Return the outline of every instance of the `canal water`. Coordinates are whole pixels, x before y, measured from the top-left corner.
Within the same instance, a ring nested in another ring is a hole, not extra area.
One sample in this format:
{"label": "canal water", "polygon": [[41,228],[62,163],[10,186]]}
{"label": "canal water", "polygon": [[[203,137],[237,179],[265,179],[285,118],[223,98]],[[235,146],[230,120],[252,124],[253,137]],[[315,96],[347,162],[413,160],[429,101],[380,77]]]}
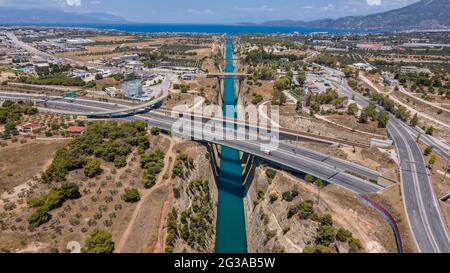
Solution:
{"label": "canal water", "polygon": [[[245,220],[243,200],[244,196],[244,189],[242,186],[242,165],[239,151],[234,149],[222,146],[221,149],[221,161],[218,182],[218,201],[216,231],[216,242],[215,249],[217,253],[247,253],[247,246]],[[235,88],[233,79],[224,79],[224,115],[230,117],[235,117],[237,113],[233,112],[227,113],[226,109],[226,105],[235,105]],[[231,36],[227,34],[226,51],[226,72],[234,72],[232,41]]]}

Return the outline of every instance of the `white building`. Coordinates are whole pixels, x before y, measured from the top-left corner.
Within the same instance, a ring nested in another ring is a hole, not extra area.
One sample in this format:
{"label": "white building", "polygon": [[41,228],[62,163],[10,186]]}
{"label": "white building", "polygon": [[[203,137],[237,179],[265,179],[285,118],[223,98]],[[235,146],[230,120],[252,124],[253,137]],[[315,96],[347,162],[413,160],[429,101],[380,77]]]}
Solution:
{"label": "white building", "polygon": [[355,63],[351,65],[353,66],[353,67],[360,70],[370,71],[374,69],[375,68],[371,65],[367,63]]}
{"label": "white building", "polygon": [[402,66],[400,72],[403,74],[421,74],[419,73],[430,74],[431,76],[432,72],[429,69],[425,68],[421,68],[414,66]]}

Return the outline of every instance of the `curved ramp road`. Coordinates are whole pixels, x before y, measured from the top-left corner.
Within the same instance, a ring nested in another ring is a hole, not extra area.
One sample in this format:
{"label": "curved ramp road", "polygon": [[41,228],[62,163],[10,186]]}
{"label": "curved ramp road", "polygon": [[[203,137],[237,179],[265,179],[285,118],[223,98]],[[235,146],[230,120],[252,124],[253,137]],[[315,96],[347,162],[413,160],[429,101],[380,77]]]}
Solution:
{"label": "curved ramp road", "polygon": [[[378,192],[383,187],[344,172],[346,171],[356,173],[361,176],[369,176],[376,177],[377,173],[359,165],[339,159],[331,158],[327,156],[301,148],[296,148],[291,145],[281,143],[279,147],[268,160],[280,165],[303,172],[309,173],[324,180],[334,183],[356,193]],[[108,103],[78,99],[73,102],[69,102],[62,100],[52,100],[47,102],[48,106],[69,111],[76,111],[88,113],[94,111],[109,109],[117,109],[116,105],[112,103]],[[267,159],[267,155],[261,152],[261,147],[259,142],[255,141],[227,141],[229,140],[217,141],[213,140],[214,143],[227,146],[233,148]],[[176,119],[158,113],[150,112],[139,116],[129,117],[145,120],[154,126],[160,127],[164,129],[171,129]],[[31,97],[26,94],[4,96],[0,92],[0,98],[7,98],[30,99],[34,101],[39,100],[32,96]],[[214,136],[207,136],[210,140]]]}

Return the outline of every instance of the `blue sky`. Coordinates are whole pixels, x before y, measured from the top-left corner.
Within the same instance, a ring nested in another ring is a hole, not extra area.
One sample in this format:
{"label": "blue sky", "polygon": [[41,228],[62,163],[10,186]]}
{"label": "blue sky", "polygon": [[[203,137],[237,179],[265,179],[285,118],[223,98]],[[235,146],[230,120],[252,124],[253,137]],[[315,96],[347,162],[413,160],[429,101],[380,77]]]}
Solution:
{"label": "blue sky", "polygon": [[164,0],[84,0],[0,0],[0,6],[19,7],[48,7],[80,12],[105,12],[121,16],[129,20],[137,22],[170,23],[224,23],[249,22],[259,22],[282,19],[309,20],[328,18],[335,18],[350,15],[363,15],[398,8],[418,1],[416,0],[269,0]]}

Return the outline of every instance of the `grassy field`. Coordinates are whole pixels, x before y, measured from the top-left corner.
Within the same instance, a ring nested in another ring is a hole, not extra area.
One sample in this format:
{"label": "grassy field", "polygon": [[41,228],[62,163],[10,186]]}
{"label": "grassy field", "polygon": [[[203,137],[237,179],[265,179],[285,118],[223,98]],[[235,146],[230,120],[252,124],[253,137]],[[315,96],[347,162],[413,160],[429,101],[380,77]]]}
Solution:
{"label": "grassy field", "polygon": [[6,191],[27,181],[37,175],[42,171],[50,160],[51,161],[56,150],[66,145],[68,141],[53,141],[49,142],[41,141],[30,141],[30,143],[24,145],[20,144],[12,144],[6,147],[0,148],[0,193]]}

